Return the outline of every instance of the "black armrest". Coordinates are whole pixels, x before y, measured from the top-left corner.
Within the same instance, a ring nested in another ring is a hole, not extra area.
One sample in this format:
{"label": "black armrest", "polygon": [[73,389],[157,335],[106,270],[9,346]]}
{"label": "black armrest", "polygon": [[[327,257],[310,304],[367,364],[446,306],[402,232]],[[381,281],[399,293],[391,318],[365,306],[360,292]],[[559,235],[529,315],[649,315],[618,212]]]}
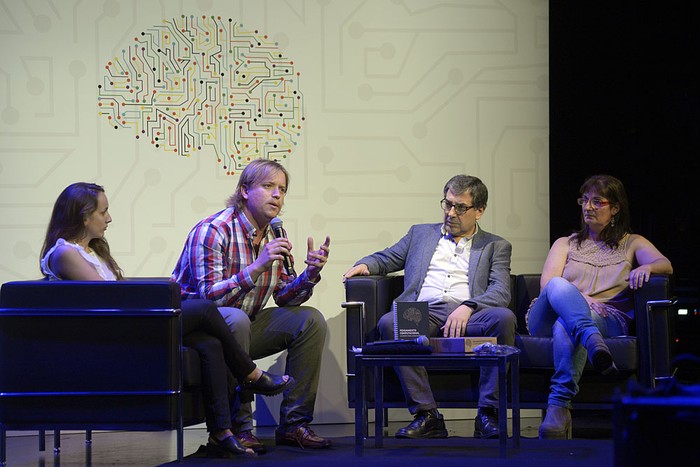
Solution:
{"label": "black armrest", "polygon": [[[346,280],[346,302],[364,302],[364,329],[358,332],[358,344],[376,340],[378,336],[376,326],[379,319],[382,315],[390,311],[392,302],[403,290],[403,276],[355,276]],[[352,323],[347,324],[351,327],[356,325]],[[355,343],[348,342],[349,346]]]}
{"label": "black armrest", "polygon": [[340,305],[346,309],[346,328],[347,362],[348,376],[354,376],[355,362],[353,355],[349,350],[353,347],[362,347],[367,342],[375,341],[378,337],[377,322],[382,315],[389,311],[393,300],[403,291],[403,276],[357,276],[346,279],[346,301]]}
{"label": "black armrest", "polygon": [[[661,274],[652,274],[649,281],[640,289],[634,290],[635,310],[645,310],[647,301],[669,299],[671,296],[671,278],[669,275]],[[640,319],[640,316],[635,316],[636,321]]]}
{"label": "black armrest", "polygon": [[640,289],[634,290],[636,331],[640,358],[640,383],[648,387],[653,387],[657,379],[671,376],[671,311],[675,302],[671,298],[671,276],[654,274],[646,284]]}

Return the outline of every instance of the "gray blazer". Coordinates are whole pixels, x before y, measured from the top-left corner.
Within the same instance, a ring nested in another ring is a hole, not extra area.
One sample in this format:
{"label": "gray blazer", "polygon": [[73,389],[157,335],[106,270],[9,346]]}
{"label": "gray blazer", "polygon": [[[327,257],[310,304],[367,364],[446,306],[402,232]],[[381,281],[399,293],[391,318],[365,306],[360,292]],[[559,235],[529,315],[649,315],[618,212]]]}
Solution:
{"label": "gray blazer", "polygon": [[[441,236],[441,223],[435,224],[420,224],[412,226],[407,234],[394,245],[359,260],[356,264],[366,264],[371,275],[381,275],[404,270],[404,291],[395,301],[415,301],[425,279],[430,262]],[[512,245],[504,239],[479,228],[478,233],[473,237],[469,262],[469,272],[470,298],[463,303],[478,311],[485,308],[496,307],[507,307],[510,301],[510,265]]]}

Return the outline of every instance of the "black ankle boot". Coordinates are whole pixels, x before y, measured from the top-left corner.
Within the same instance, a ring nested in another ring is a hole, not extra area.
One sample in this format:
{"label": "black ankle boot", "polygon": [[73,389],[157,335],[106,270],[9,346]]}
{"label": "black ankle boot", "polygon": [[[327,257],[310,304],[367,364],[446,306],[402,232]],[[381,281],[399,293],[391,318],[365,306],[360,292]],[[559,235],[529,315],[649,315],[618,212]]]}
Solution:
{"label": "black ankle boot", "polygon": [[584,345],[587,350],[589,359],[595,369],[604,375],[612,375],[617,373],[618,371],[608,347],[605,343],[601,334],[599,333],[595,333],[590,336]]}

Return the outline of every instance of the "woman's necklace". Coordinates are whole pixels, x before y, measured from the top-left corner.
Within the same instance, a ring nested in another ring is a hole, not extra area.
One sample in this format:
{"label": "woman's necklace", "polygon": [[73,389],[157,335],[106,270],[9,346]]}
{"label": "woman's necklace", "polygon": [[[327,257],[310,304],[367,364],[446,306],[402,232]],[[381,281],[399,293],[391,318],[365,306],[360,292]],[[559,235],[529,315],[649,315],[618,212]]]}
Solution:
{"label": "woman's necklace", "polygon": [[90,245],[83,245],[79,242],[78,241],[74,241],[70,243],[72,243],[77,246],[81,247],[83,250],[89,254],[91,254],[93,250],[88,246]]}

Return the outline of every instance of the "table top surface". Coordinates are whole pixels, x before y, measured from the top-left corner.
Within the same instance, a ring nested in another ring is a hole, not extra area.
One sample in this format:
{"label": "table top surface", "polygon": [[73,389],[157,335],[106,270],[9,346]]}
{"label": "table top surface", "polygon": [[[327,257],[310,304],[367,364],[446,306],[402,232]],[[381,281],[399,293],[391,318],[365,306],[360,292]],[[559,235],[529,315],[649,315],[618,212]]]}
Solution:
{"label": "table top surface", "polygon": [[365,355],[360,352],[355,354],[356,358],[368,361],[382,361],[386,360],[399,361],[407,360],[418,361],[436,361],[477,360],[483,361],[486,360],[498,360],[500,359],[511,360],[520,354],[520,350],[516,348],[506,349],[501,350],[497,353],[476,353],[472,352],[468,353],[441,353],[419,354],[373,354]]}

